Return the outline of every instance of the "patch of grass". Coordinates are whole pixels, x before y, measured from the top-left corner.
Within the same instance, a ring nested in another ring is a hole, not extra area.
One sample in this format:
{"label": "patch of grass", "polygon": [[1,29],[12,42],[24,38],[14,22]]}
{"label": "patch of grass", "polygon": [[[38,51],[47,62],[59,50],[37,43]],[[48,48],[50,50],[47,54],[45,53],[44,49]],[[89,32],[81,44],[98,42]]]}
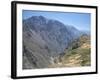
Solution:
{"label": "patch of grass", "polygon": [[82,53],[81,54],[82,58],[81,56],[82,60],[81,65],[84,66],[90,66],[91,58],[91,52],[90,48],[88,49],[84,49]]}
{"label": "patch of grass", "polygon": [[63,56],[63,60],[64,62],[70,59],[69,57],[72,57],[74,59],[76,56],[77,55],[81,56],[77,59],[79,61],[78,65],[79,64],[82,66],[90,66],[91,62],[91,49],[89,48],[84,48],[86,49],[81,48],[77,48],[77,49],[70,50],[67,52],[66,53],[64,57]]}

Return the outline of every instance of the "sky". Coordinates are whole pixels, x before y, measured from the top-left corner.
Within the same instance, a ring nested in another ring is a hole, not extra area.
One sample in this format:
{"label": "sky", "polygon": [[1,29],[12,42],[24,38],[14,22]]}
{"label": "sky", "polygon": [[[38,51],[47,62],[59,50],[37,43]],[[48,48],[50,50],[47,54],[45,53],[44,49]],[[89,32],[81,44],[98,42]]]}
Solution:
{"label": "sky", "polygon": [[91,25],[91,14],[89,13],[82,13],[68,12],[57,12],[45,11],[41,11],[27,10],[23,10],[22,15],[22,19],[26,19],[31,17],[34,16],[43,16],[47,18],[48,19],[52,19],[57,20],[61,22],[66,25],[70,25],[73,26],[79,30],[88,31],[92,30],[90,29]]}

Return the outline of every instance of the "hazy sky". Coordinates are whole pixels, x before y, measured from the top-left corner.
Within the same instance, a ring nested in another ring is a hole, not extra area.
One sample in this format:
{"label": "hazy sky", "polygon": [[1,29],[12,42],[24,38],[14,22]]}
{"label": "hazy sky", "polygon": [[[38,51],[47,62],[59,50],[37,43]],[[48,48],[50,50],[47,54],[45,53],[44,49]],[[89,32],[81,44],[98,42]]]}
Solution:
{"label": "hazy sky", "polygon": [[41,11],[27,10],[23,10],[22,17],[23,15],[23,19],[26,19],[33,16],[43,16],[49,19],[52,19],[57,20],[61,22],[66,25],[71,25],[75,27],[80,30],[83,30],[90,31],[91,23],[91,14],[89,13],[79,13],[65,12],[51,12]]}

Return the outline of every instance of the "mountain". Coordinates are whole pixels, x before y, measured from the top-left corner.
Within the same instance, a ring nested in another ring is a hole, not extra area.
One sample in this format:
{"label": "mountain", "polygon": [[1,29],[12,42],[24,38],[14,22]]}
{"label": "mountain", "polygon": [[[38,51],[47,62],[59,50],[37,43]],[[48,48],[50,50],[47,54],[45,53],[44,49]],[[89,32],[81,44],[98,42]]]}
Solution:
{"label": "mountain", "polygon": [[91,32],[86,30],[81,30],[82,35],[83,34],[86,34],[90,36]]}
{"label": "mountain", "polygon": [[85,34],[83,35],[82,35],[78,38],[73,41],[68,48],[64,50],[64,54],[63,55],[59,55],[57,59],[56,58],[56,63],[53,64],[48,67],[75,67],[86,66],[90,66],[91,64],[91,56],[90,52],[91,54],[90,40],[90,36],[89,36]]}
{"label": "mountain", "polygon": [[75,28],[75,27],[67,25],[65,25],[59,21],[51,19],[45,18],[47,17],[39,16],[33,16],[25,20],[23,20],[23,69],[27,69],[40,68],[46,68],[52,63],[52,59],[60,54],[62,54],[66,47],[67,48],[70,44],[71,42],[79,37],[80,37],[80,31]]}

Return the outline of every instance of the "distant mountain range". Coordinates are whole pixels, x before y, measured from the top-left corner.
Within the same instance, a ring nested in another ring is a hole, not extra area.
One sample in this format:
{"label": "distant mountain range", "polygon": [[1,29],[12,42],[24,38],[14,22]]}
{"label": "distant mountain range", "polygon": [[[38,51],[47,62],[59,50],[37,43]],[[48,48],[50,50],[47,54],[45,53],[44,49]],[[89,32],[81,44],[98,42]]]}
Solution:
{"label": "distant mountain range", "polygon": [[25,20],[23,20],[23,69],[27,69],[42,68],[47,68],[49,64],[53,63],[51,62],[51,58],[52,58],[59,55],[60,53],[61,55],[64,51],[66,47],[67,48],[71,42],[72,42],[76,39],[80,37],[83,33],[84,32],[81,32],[74,27],[73,26],[65,25],[62,23],[56,20],[45,18],[47,17],[39,16],[33,16]]}

